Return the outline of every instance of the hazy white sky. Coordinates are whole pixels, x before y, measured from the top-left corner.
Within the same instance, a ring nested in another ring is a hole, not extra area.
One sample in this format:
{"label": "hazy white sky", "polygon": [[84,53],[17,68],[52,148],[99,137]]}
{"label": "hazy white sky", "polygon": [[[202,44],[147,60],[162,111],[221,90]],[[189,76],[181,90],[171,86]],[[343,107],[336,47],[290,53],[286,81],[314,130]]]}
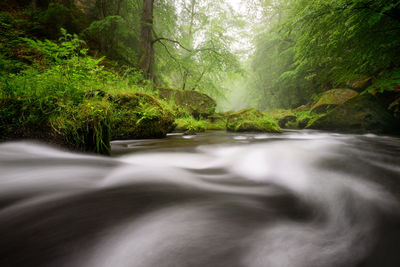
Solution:
{"label": "hazy white sky", "polygon": [[240,2],[242,2],[242,0],[229,0],[229,3],[234,7],[236,11],[240,11],[239,10],[244,8],[244,4]]}

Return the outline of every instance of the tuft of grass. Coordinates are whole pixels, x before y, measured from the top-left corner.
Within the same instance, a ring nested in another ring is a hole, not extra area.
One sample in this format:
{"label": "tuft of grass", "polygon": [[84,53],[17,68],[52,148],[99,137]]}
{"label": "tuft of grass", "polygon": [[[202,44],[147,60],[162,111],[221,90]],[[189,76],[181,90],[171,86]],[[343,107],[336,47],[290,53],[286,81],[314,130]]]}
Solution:
{"label": "tuft of grass", "polygon": [[175,120],[176,126],[176,130],[181,131],[183,131],[190,134],[193,134],[206,131],[208,129],[208,125],[206,121],[204,120],[197,120],[192,116],[188,116],[186,117],[178,118]]}
{"label": "tuft of grass", "polygon": [[86,50],[81,48],[82,42],[75,37],[64,32],[61,42],[25,40],[32,50],[39,54],[40,62],[17,73],[4,75],[0,75],[0,139],[4,140],[18,138],[37,138],[57,143],[79,150],[107,154],[110,148],[110,139],[114,136],[119,136],[123,138],[146,137],[161,137],[171,130],[174,120],[173,116],[166,106],[153,96],[151,83],[144,80],[140,72],[129,70],[129,75],[116,73],[104,70],[100,63],[103,59],[95,59],[86,55]]}
{"label": "tuft of grass", "polygon": [[232,113],[228,116],[227,127],[228,131],[241,132],[251,131],[258,132],[269,132],[280,133],[281,130],[276,120],[267,114],[266,114],[254,109],[248,109]]}

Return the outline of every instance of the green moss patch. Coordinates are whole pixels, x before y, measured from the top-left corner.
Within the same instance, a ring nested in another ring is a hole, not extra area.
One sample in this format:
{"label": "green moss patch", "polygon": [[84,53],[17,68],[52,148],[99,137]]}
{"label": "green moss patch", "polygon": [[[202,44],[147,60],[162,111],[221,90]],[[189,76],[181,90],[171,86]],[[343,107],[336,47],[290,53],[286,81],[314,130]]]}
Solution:
{"label": "green moss patch", "polygon": [[293,126],[296,121],[296,117],[295,113],[291,110],[284,110],[280,109],[282,110],[273,110],[267,113],[271,116],[271,117],[278,121],[279,126],[282,128],[293,128]]}
{"label": "green moss patch", "polygon": [[115,100],[115,114],[112,123],[112,139],[155,138],[163,137],[169,132],[173,130],[174,126],[174,117],[171,111],[157,99],[155,97],[148,94],[140,93],[125,93],[114,96]]}
{"label": "green moss patch", "polygon": [[188,116],[188,117],[181,118],[177,118],[175,122],[176,122],[176,130],[179,131],[183,132],[186,134],[194,134],[206,131],[207,130],[208,122],[204,120],[197,120],[193,117],[192,116]]}
{"label": "green moss patch", "polygon": [[191,115],[196,118],[206,118],[211,115],[215,113],[216,103],[212,98],[205,94],[192,90],[180,90],[164,88],[157,88],[160,98],[172,103],[177,106],[181,113],[187,113]]}
{"label": "green moss patch", "polygon": [[311,107],[311,111],[314,112],[318,113],[322,113],[326,112],[329,108],[333,106],[340,105],[353,98],[359,95],[359,93],[353,90],[349,89],[333,89],[327,91],[323,93],[315,104]]}
{"label": "green moss patch", "polygon": [[86,151],[107,154],[110,152],[111,129],[111,124],[113,112],[113,107],[107,100],[85,100],[80,105],[72,106],[65,106],[63,112],[58,114],[53,114],[49,117],[49,121],[55,134],[59,135],[65,145],[81,151]]}
{"label": "green moss patch", "polygon": [[400,126],[400,122],[393,117],[387,110],[375,97],[369,94],[365,94],[352,99],[328,112],[327,114],[310,122],[307,128],[340,131],[345,131],[359,133],[366,133],[370,132],[375,133],[399,133]]}
{"label": "green moss patch", "polygon": [[271,132],[275,133],[282,132],[277,122],[271,117],[255,109],[246,109],[236,112],[228,114],[227,125],[227,130],[235,132]]}

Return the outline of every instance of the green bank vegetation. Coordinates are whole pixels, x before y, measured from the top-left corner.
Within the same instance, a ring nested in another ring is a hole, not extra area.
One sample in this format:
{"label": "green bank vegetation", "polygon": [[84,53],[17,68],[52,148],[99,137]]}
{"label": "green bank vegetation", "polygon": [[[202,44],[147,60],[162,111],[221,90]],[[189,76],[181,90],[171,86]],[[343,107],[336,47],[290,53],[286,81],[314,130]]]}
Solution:
{"label": "green bank vegetation", "polygon": [[[190,134],[211,130],[281,132],[281,128],[301,129],[305,128],[360,132],[398,133],[400,102],[400,6],[398,1],[388,0],[373,1],[363,0],[308,1],[304,0],[262,0],[246,1],[246,12],[239,14],[227,1],[169,0],[42,0],[0,2],[0,140],[25,138],[38,139],[79,150],[107,154],[112,139],[159,138],[174,130],[183,131]],[[253,45],[245,51],[240,49],[242,42]],[[242,110],[225,112],[227,107],[233,110]]]}

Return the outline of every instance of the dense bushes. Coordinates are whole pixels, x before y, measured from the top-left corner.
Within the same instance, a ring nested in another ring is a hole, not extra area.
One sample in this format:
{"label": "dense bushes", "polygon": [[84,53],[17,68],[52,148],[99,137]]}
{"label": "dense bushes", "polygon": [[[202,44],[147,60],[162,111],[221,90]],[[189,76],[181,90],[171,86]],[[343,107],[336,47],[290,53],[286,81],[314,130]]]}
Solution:
{"label": "dense bushes", "polygon": [[[2,74],[1,79],[0,106],[0,139],[29,137],[44,139],[83,151],[90,151],[100,153],[108,153],[111,137],[123,138],[142,137],[161,137],[171,130],[173,123],[172,115],[166,106],[152,96],[142,91],[150,91],[146,83],[135,84],[140,78],[140,74],[135,73],[129,77],[121,76],[105,70],[98,64],[103,58],[95,59],[86,55],[86,50],[82,48],[83,43],[75,36],[69,35],[64,32],[59,44],[49,41],[36,41],[24,38],[25,44],[38,55],[40,61],[15,74]],[[124,101],[128,98],[136,101],[133,108],[132,101]]]}
{"label": "dense bushes", "polygon": [[[369,85],[373,85],[368,89],[379,94],[385,93],[389,95],[392,101],[387,104],[395,111],[399,110],[400,58],[400,6],[398,0],[312,0],[302,0],[282,1],[256,1],[263,10],[262,15],[262,25],[255,39],[256,48],[252,58],[251,80],[248,85],[254,96],[252,101],[258,101],[260,108],[281,108],[290,109],[308,103],[313,96],[330,89],[352,87],[353,81],[368,81]],[[356,85],[357,89],[366,89]]]}

